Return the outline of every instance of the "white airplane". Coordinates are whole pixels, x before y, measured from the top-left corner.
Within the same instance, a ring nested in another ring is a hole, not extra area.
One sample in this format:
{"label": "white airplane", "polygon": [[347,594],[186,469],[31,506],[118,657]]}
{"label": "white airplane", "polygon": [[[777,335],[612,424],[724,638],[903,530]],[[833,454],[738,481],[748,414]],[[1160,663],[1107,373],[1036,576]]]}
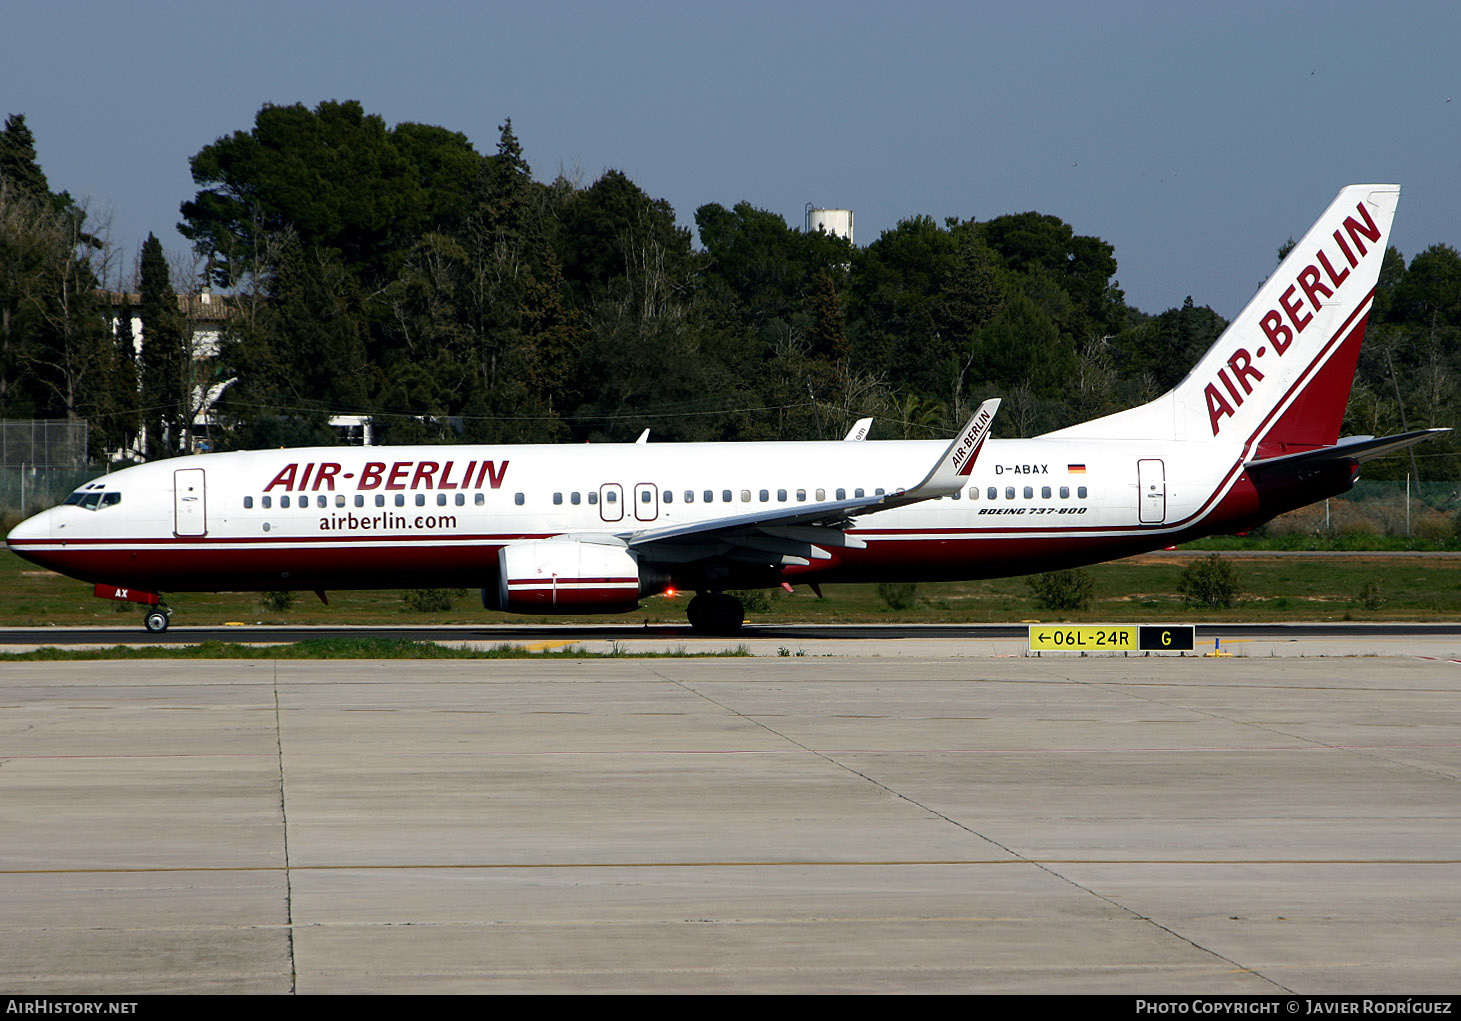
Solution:
{"label": "white airplane", "polygon": [[1101,562],[1206,536],[1250,529],[1281,513],[1349,490],[1362,462],[1406,447],[1444,429],[1340,439],[1339,432],[1399,193],[1391,184],[1346,187],[1186,378],[1167,394],[1136,408],[1030,439],[990,439],[998,400],[985,401],[953,441],[862,441],[857,426],[845,441],[805,442],[317,448],[208,454],[138,465],[88,482],[62,504],[20,523],[6,541],[20,557],[95,585],[95,595],[145,604],[147,629],[162,632],[170,619],[162,592],[363,588],[482,587],[484,606],[509,612],[573,614],[631,611],[647,595],[694,589],[686,614],[694,629],[725,634],[742,625],[742,606],[727,590],[801,583],[974,579],[1031,573]]}

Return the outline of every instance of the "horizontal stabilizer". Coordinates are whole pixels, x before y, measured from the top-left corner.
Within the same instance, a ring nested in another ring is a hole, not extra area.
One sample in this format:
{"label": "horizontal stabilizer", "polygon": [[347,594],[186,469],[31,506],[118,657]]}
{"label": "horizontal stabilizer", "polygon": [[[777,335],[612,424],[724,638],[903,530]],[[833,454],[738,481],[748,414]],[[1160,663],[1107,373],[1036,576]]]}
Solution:
{"label": "horizontal stabilizer", "polygon": [[1414,431],[1385,437],[1358,436],[1341,438],[1335,445],[1276,457],[1252,460],[1245,463],[1245,468],[1251,471],[1294,468],[1344,462],[1361,463],[1396,452],[1450,430],[1438,428]]}

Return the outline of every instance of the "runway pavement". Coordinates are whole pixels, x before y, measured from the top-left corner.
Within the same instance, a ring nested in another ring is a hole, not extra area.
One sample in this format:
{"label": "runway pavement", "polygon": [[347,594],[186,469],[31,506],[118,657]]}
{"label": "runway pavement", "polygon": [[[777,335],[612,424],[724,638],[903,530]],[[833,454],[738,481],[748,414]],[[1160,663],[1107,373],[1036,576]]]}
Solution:
{"label": "runway pavement", "polygon": [[1391,655],[1104,658],[887,654],[936,641],[860,642],[858,655],[787,654],[752,658],[557,661],[12,663],[0,666],[0,989],[8,993],[673,992],[1454,993],[1461,970],[1460,656]]}

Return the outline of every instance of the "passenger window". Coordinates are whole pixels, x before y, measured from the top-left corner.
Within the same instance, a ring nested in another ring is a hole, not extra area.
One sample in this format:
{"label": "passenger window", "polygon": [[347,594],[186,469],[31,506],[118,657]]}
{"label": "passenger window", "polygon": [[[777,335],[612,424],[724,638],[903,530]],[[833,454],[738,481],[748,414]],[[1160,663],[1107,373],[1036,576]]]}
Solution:
{"label": "passenger window", "polygon": [[483,506],[485,503],[485,494],[479,491],[475,493],[475,506]]}
{"label": "passenger window", "polygon": [[885,490],[881,488],[874,489],[875,495],[880,496],[884,495]]}
{"label": "passenger window", "polygon": [[972,500],[977,500],[979,497],[979,491],[978,487],[971,487],[969,490],[969,498]]}
{"label": "passenger window", "polygon": [[713,491],[707,490],[702,493],[703,501],[706,503],[712,503],[714,498]]}
{"label": "passenger window", "polygon": [[957,490],[952,494],[951,498],[956,501],[961,499],[961,491]]}
{"label": "passenger window", "polygon": [[751,490],[742,490],[740,496],[742,502],[750,502],[751,498]]}
{"label": "passenger window", "polygon": [[322,508],[328,508],[328,497],[324,494],[319,494],[316,499],[317,501],[317,507]]}
{"label": "passenger window", "polygon": [[280,508],[291,508],[291,496],[285,495],[280,497]]}
{"label": "passenger window", "polygon": [[374,503],[376,507],[380,508],[385,506],[385,496],[382,494],[376,494],[375,496]]}
{"label": "passenger window", "polygon": [[819,488],[815,492],[815,500],[818,502],[824,502],[826,498],[824,489]]}
{"label": "passenger window", "polygon": [[732,502],[732,492],[729,490],[722,490],[722,502]]}
{"label": "passenger window", "polygon": [[[604,494],[605,501],[610,504],[617,503],[618,494],[617,490],[611,489]],[[517,503],[521,504],[523,500],[519,499]],[[522,494],[518,494],[519,498],[523,495]]]}
{"label": "passenger window", "polygon": [[777,492],[777,500],[780,502],[785,502],[787,499],[787,490],[783,489],[779,489]]}
{"label": "passenger window", "polygon": [[652,490],[646,489],[641,491],[640,496],[641,503],[648,504],[652,502]]}
{"label": "passenger window", "polygon": [[1041,494],[1042,499],[1047,499],[1051,498],[1052,489],[1048,486],[1044,486],[1046,487],[1042,487]]}
{"label": "passenger window", "polygon": [[1061,486],[1059,489],[1059,495],[1061,499],[1068,499],[1070,496],[1070,490],[1068,486]]}
{"label": "passenger window", "polygon": [[459,507],[464,506],[466,502],[465,494],[459,492],[455,494],[455,505]]}
{"label": "passenger window", "polygon": [[759,500],[764,503],[769,501],[769,491],[767,490],[763,489],[759,491]]}
{"label": "passenger window", "polygon": [[1025,499],[1032,499],[1034,495],[1033,487],[1029,486],[1025,486],[1023,489],[1023,495]]}
{"label": "passenger window", "polygon": [[856,488],[854,491],[854,497],[859,499],[864,497],[864,490],[861,488]]}
{"label": "passenger window", "polygon": [[1087,487],[1083,486],[1079,486],[1077,492],[1078,498],[1083,499],[1087,499]]}
{"label": "passenger window", "polygon": [[346,506],[346,497],[342,494],[338,494],[335,499],[335,506],[342,508]]}
{"label": "passenger window", "polygon": [[[517,506],[523,506],[525,503],[525,495],[521,492],[517,492],[514,497],[514,501]],[[610,500],[612,503],[613,497],[612,490],[609,495]]]}
{"label": "passenger window", "polygon": [[424,506],[426,502],[424,493],[417,493],[415,496],[415,505],[419,507]]}
{"label": "passenger window", "polygon": [[835,495],[837,501],[842,501],[846,499],[846,490],[843,488],[837,488]]}
{"label": "passenger window", "polygon": [[595,492],[589,492],[587,495],[588,504],[593,505],[597,505],[598,501],[598,494]]}
{"label": "passenger window", "polygon": [[245,496],[243,500],[243,505],[245,509],[253,509],[253,496]]}
{"label": "passenger window", "polygon": [[447,494],[443,493],[437,493],[437,506],[447,506],[448,502]]}
{"label": "passenger window", "polygon": [[554,492],[552,501],[555,506],[561,506],[563,501],[563,496],[561,492]]}
{"label": "passenger window", "polygon": [[684,502],[688,504],[694,502],[694,492],[688,490],[684,492]]}
{"label": "passenger window", "polygon": [[405,507],[405,494],[397,493],[394,498],[394,504],[398,507]]}
{"label": "passenger window", "polygon": [[572,492],[570,495],[570,501],[571,505],[578,506],[581,502],[581,494],[578,492]]}
{"label": "passenger window", "polygon": [[267,509],[271,508],[272,498],[269,496],[263,496],[261,502],[262,508]]}
{"label": "passenger window", "polygon": [[1011,500],[1015,499],[1016,494],[1015,487],[1011,486],[1007,486],[1005,492],[1005,498]]}
{"label": "passenger window", "polygon": [[998,492],[996,487],[991,486],[987,488],[986,494],[988,499],[993,500],[997,499]]}
{"label": "passenger window", "polygon": [[[673,491],[666,489],[662,494],[664,503],[669,504],[673,502]],[[648,502],[647,498],[645,502]]]}

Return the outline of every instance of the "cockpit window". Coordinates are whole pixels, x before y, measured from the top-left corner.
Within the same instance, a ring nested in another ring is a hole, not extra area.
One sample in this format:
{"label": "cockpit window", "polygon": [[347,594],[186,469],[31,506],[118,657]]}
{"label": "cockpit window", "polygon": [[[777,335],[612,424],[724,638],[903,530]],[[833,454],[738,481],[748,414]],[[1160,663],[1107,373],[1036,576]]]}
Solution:
{"label": "cockpit window", "polygon": [[84,488],[72,493],[63,501],[63,505],[73,505],[94,511],[100,508],[105,508],[117,505],[121,502],[122,496],[120,492],[107,492],[99,488],[93,489]]}

